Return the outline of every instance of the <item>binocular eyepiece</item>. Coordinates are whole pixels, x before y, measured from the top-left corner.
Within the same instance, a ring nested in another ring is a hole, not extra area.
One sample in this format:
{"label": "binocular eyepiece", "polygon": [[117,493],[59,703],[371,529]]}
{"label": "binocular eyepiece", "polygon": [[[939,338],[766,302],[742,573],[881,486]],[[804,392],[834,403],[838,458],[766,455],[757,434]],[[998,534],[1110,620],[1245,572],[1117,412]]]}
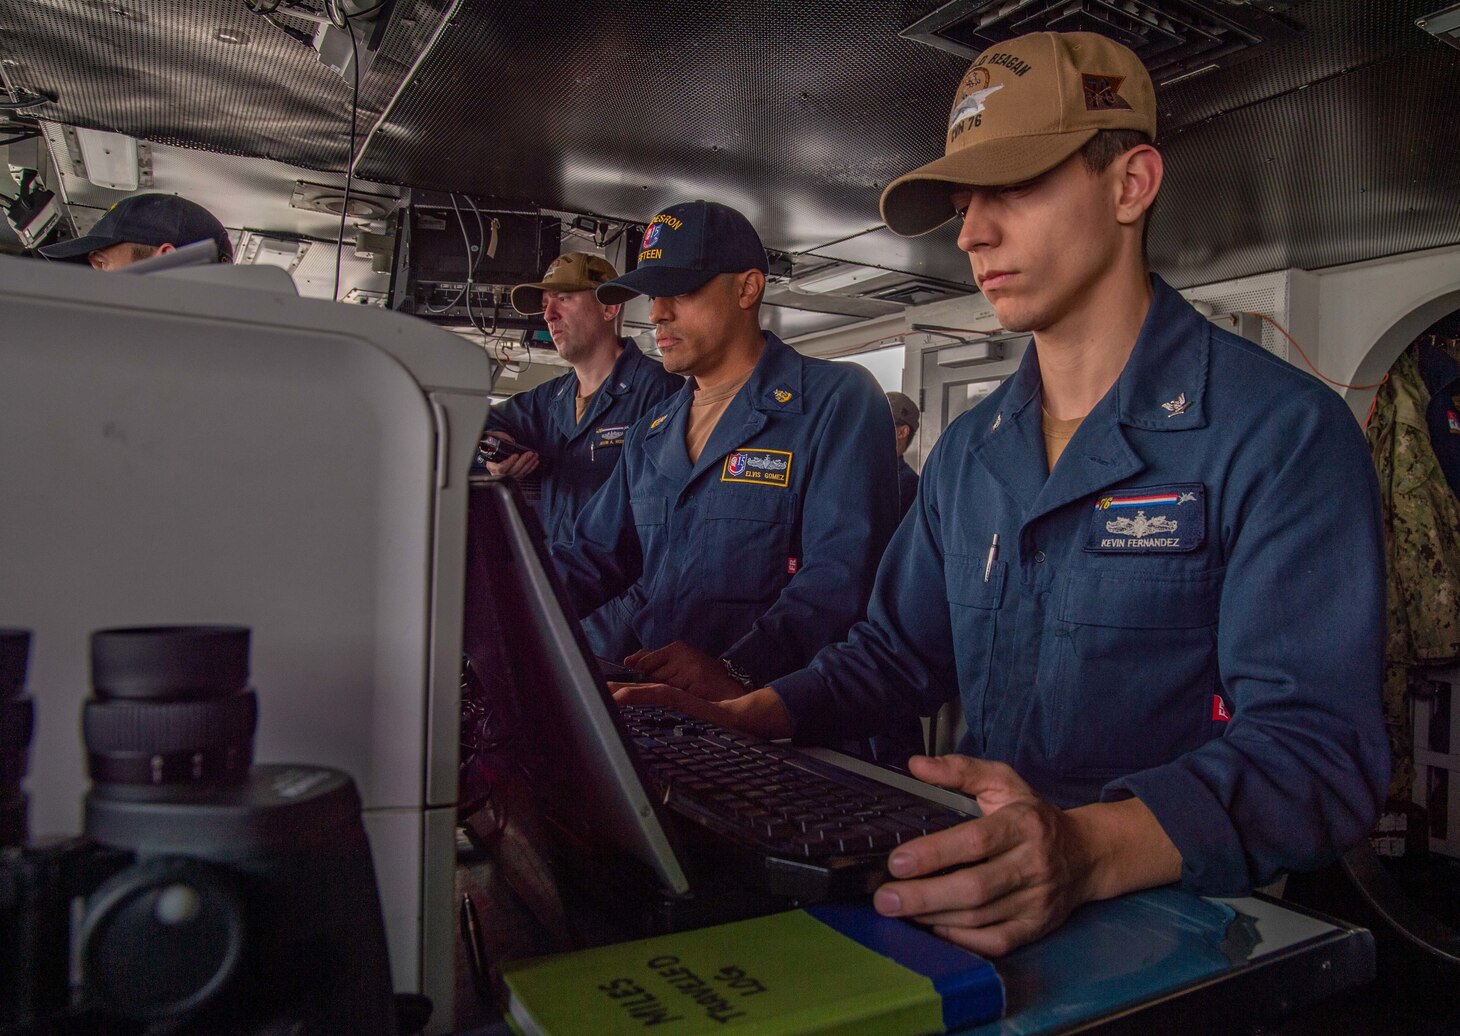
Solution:
{"label": "binocular eyepiece", "polygon": [[248,688],[250,637],[248,628],[221,626],[179,626],[100,630],[91,636],[92,697],[83,707],[83,731],[91,780],[107,794],[162,800],[180,798],[248,780],[259,708],[256,693]]}
{"label": "binocular eyepiece", "polygon": [[27,845],[24,778],[34,719],[32,699],[23,695],[30,638],[24,631],[0,630],[0,1033],[28,1036],[64,1032],[167,1033],[243,1036],[276,1031],[394,1036],[398,1029],[379,897],[358,794],[348,774],[304,764],[252,765],[259,701],[249,685],[250,630],[240,626],[180,626],[100,630],[90,637],[93,696],[83,706],[82,724],[90,778],[82,837]]}

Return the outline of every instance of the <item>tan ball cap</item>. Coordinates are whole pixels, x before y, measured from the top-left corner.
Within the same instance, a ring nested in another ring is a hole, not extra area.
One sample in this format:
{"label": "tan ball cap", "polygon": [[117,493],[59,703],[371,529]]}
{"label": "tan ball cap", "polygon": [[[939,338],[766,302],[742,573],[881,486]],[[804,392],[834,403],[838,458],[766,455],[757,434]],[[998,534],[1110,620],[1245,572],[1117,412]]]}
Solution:
{"label": "tan ball cap", "polygon": [[953,217],[949,185],[1000,186],[1032,179],[1060,164],[1102,129],[1138,129],[1154,139],[1156,127],[1155,94],[1149,75],[1133,51],[1097,33],[1033,33],[991,47],[976,58],[958,86],[948,123],[944,156],[896,179],[882,193],[881,210],[885,224],[898,235],[913,236],[929,232]]}
{"label": "tan ball cap", "polygon": [[613,265],[601,256],[580,252],[570,252],[560,256],[549,266],[540,282],[517,285],[511,290],[510,299],[515,310],[524,315],[535,315],[544,312],[543,295],[544,291],[567,292],[593,291],[600,285],[617,278],[617,272]]}

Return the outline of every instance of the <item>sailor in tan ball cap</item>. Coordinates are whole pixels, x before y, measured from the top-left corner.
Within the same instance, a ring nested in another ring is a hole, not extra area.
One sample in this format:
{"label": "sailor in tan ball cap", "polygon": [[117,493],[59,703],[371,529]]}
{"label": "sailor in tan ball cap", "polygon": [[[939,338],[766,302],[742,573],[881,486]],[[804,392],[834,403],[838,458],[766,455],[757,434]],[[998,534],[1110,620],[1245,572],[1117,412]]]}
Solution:
{"label": "sailor in tan ball cap", "polygon": [[1202,895],[1241,895],[1289,870],[1320,868],[1366,836],[1386,795],[1389,749],[1379,701],[1385,597],[1376,479],[1363,436],[1342,398],[1313,378],[1210,324],[1145,265],[1143,233],[1163,177],[1152,82],[1134,53],[1099,35],[1042,33],[1002,42],[978,56],[960,83],[949,115],[943,155],[891,183],[881,201],[886,224],[899,234],[922,234],[954,218],[975,280],[1005,328],[1032,335],[1017,372],[943,431],[924,464],[917,498],[884,555],[864,621],[807,667],[727,702],[665,701],[756,734],[815,742],[874,732],[882,716],[903,708],[927,715],[957,697],[968,725],[957,755],[909,760],[915,777],[977,797],[983,817],[897,846],[873,901],[880,912],[923,922],[945,938],[985,954],[1001,954],[1057,928],[1079,904],[1173,882]]}

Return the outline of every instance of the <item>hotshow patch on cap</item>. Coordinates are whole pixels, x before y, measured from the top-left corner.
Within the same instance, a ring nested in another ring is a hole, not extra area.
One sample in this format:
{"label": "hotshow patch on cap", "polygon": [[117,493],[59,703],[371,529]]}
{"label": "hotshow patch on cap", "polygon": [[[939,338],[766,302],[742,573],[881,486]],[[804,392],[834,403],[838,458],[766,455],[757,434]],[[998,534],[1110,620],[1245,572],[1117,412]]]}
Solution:
{"label": "hotshow patch on cap", "polygon": [[1204,485],[1197,483],[1133,488],[1109,493],[1098,498],[1095,504],[1085,551],[1101,553],[1176,553],[1193,551],[1204,543],[1205,520]]}
{"label": "hotshow patch on cap", "polygon": [[727,482],[788,488],[793,455],[791,451],[767,449],[742,449],[728,453],[725,459],[720,481]]}

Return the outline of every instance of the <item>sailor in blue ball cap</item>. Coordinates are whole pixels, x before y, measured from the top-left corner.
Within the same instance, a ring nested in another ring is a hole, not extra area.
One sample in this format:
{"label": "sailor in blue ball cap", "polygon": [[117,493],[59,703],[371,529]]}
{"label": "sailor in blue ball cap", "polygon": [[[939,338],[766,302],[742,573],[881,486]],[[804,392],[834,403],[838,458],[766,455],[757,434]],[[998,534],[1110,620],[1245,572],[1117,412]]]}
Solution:
{"label": "sailor in blue ball cap", "polygon": [[113,271],[153,256],[167,253],[196,242],[213,241],[218,262],[232,262],[233,250],[229,234],[216,217],[201,205],[175,195],[148,193],[128,197],[115,204],[84,236],[43,247],[38,251],[48,259],[85,261],[98,270]]}
{"label": "sailor in blue ball cap", "polygon": [[[703,199],[669,207],[652,217],[640,241],[636,269],[597,288],[598,299],[612,305],[645,294],[665,369],[689,377],[684,389],[648,412],[628,434],[620,466],[553,550],[565,584],[581,615],[632,586],[620,603],[621,621],[640,647],[626,663],[659,681],[708,697],[731,697],[804,666],[819,649],[841,638],[863,612],[878,562],[897,521],[895,457],[890,412],[880,389],[864,368],[804,357],[758,325],[768,263],[759,236],[741,212]],[[909,713],[903,733],[921,730]]]}

